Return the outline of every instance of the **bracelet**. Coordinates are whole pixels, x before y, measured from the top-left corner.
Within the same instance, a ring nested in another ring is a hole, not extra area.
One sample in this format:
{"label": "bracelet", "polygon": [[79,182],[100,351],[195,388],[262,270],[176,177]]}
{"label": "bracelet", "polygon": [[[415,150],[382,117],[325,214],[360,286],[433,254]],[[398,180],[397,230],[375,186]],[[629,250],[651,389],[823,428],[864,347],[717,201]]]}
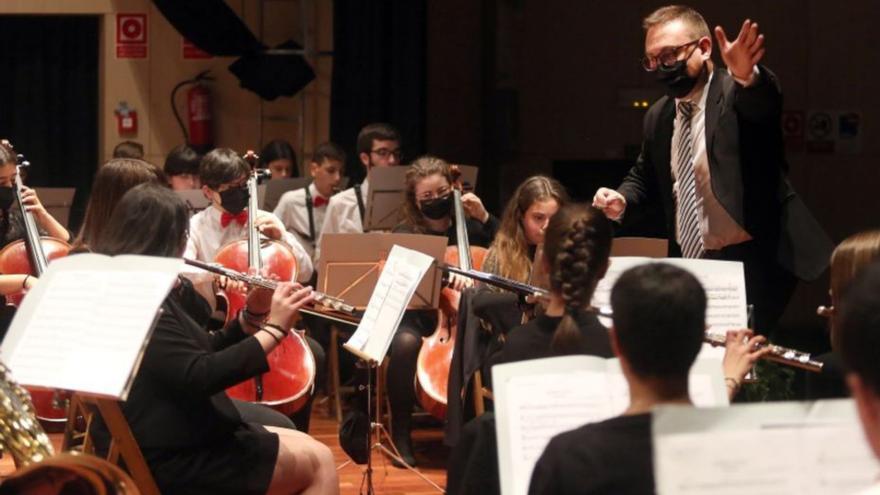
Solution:
{"label": "bracelet", "polygon": [[268,311],[264,313],[254,313],[250,311],[245,307],[243,310],[244,314],[244,318],[249,324],[257,325],[263,321],[269,313]]}
{"label": "bracelet", "polygon": [[288,331],[283,328],[279,325],[271,323],[266,322],[262,323],[261,328],[270,328],[278,331],[284,336],[288,335]]}
{"label": "bracelet", "polygon": [[268,334],[275,340],[276,344],[280,344],[283,340],[283,336],[279,336],[265,328],[261,328],[258,330]]}
{"label": "bracelet", "polygon": [[23,289],[25,289],[27,284],[28,279],[32,276],[29,274],[28,273],[24,279],[23,279],[21,287]]}
{"label": "bracelet", "polygon": [[725,383],[730,387],[732,383],[732,388],[735,390],[739,390],[741,386],[741,382],[735,378],[733,377],[725,377]]}

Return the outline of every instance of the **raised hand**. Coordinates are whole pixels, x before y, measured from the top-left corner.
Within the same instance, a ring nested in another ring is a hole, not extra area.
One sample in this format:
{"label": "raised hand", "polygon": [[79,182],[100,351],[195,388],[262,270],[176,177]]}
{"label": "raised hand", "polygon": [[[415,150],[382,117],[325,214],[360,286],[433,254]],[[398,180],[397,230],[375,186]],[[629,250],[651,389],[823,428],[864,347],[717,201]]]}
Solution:
{"label": "raised hand", "polygon": [[734,41],[729,41],[722,27],[716,25],[715,32],[720,54],[730,73],[736,78],[742,80],[750,80],[755,66],[762,58],[765,52],[764,43],[764,35],[759,33],[758,24],[747,19],[743,24],[740,32]]}

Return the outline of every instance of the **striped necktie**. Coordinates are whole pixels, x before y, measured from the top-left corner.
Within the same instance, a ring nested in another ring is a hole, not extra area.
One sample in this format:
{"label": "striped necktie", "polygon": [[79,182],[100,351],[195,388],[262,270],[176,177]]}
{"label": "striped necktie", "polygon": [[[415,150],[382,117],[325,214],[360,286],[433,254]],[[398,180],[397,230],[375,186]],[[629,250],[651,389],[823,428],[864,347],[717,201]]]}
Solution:
{"label": "striped necktie", "polygon": [[676,217],[677,221],[678,236],[683,258],[701,258],[704,252],[701,231],[701,225],[698,207],[693,161],[693,142],[691,128],[691,117],[695,106],[689,101],[680,101],[678,105],[678,111],[681,121],[678,137],[676,159],[674,163],[676,168],[678,189]]}

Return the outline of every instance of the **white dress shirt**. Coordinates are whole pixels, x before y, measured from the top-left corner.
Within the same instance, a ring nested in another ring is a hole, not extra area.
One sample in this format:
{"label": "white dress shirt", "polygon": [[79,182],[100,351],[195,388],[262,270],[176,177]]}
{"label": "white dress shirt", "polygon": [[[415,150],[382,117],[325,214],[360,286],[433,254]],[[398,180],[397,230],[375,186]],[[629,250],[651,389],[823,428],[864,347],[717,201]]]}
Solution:
{"label": "white dress shirt", "polygon": [[[274,213],[283,223],[286,230],[294,236],[306,251],[310,258],[314,259],[315,248],[322,229],[326,212],[330,204],[325,204],[319,207],[312,207],[315,233],[314,239],[310,238],[309,217],[306,201],[305,187],[282,194]],[[314,184],[312,183],[307,186],[313,200],[321,196]]]}
{"label": "white dress shirt", "polygon": [[[697,195],[697,206],[700,222],[703,245],[705,250],[718,250],[728,246],[751,240],[751,236],[738,224],[718,201],[712,189],[706,142],[705,127],[706,105],[709,86],[714,75],[714,70],[710,75],[701,93],[690,100],[694,105],[691,120],[691,134],[693,141],[693,157],[694,177]],[[682,124],[682,117],[678,111],[678,104],[683,99],[676,99],[676,113],[672,138],[671,157],[677,156],[678,150],[677,142]],[[677,203],[678,193],[678,176],[676,164],[672,162],[673,194]],[[676,228],[676,239],[680,243],[678,228]]]}
{"label": "white dress shirt", "polygon": [[[363,233],[364,229],[354,188],[349,188],[332,196],[325,212],[324,221],[318,241],[314,258],[316,267],[320,258],[320,242],[325,233]],[[362,196],[366,213],[368,207],[369,187],[368,180],[364,180],[361,186]]]}
{"label": "white dress shirt", "polygon": [[[220,248],[233,241],[247,239],[247,225],[240,225],[234,220],[225,227],[221,227],[221,210],[212,206],[196,214],[190,219],[189,236],[184,256],[206,262],[212,262]],[[281,241],[292,249],[296,260],[298,272],[297,281],[306,282],[310,279],[314,271],[312,262],[307,252],[294,236],[284,231]],[[271,212],[259,210],[257,216],[274,216]],[[193,277],[193,282],[199,282],[198,277]]]}

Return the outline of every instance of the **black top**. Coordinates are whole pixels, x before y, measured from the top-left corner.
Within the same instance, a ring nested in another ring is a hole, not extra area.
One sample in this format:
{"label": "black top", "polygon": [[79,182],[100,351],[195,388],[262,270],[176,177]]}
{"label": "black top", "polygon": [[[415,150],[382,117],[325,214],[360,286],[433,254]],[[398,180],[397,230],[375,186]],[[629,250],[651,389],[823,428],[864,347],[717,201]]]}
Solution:
{"label": "black top", "polygon": [[845,381],[845,373],[843,364],[839,354],[833,351],[816,356],[813,358],[825,364],[819,373],[806,373],[806,400],[812,400],[842,398],[850,397],[850,393]]}
{"label": "black top", "polygon": [[[511,329],[508,333],[503,348],[491,356],[489,360],[490,365],[551,357],[555,355],[551,349],[551,344],[555,330],[562,318],[540,315],[528,323]],[[605,358],[613,357],[608,335],[608,329],[600,323],[595,313],[583,311],[578,314],[577,321],[582,337],[582,346],[576,354],[594,355]]]}
{"label": "black top", "polygon": [[538,461],[533,472],[529,489],[529,495],[548,494],[574,494],[645,495],[655,493],[652,459],[651,414],[639,414],[612,418],[602,422],[589,424],[556,436],[550,442]]}
{"label": "black top", "polygon": [[208,333],[186,314],[179,291],[173,291],[163,305],[163,311],[147,347],[138,373],[127,400],[122,408],[141,449],[205,446],[231,436],[234,431],[242,426],[242,420],[236,408],[225,393],[225,389],[269,369],[265,353],[256,338],[246,335],[236,320],[221,331]]}
{"label": "black top", "polygon": [[4,247],[9,244],[25,237],[25,230],[24,223],[19,206],[17,202],[13,202],[8,210],[0,210],[0,248]]}
{"label": "black top", "polygon": [[[490,214],[488,219],[484,224],[472,218],[466,218],[466,225],[469,243],[473,246],[488,247],[492,242],[499,228],[500,224],[499,220],[494,216]],[[418,234],[444,236],[448,238],[448,245],[452,246],[457,244],[457,237],[454,220],[446,232],[423,231],[417,227],[406,223],[399,224],[393,229],[393,233]]]}

